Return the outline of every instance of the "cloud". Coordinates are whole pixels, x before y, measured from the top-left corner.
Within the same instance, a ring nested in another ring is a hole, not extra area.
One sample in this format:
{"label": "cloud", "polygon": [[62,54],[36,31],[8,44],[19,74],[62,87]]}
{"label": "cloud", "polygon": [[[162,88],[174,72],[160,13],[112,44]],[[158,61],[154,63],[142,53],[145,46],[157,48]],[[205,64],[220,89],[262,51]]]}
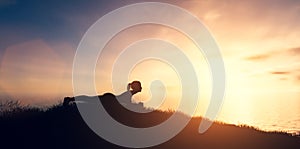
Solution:
{"label": "cloud", "polygon": [[263,74],[274,76],[280,80],[285,81],[297,80],[296,83],[299,83],[300,79],[300,68],[299,70],[300,65],[299,61],[300,47],[295,47],[287,48],[272,50],[268,52],[263,53],[249,56],[243,58],[244,60],[253,62],[253,68],[255,68],[255,71],[263,72]]}
{"label": "cloud", "polygon": [[292,81],[294,83],[298,83],[296,84],[300,83],[300,70],[298,69],[289,69],[291,70],[283,71],[270,71],[269,74],[270,74],[277,77],[279,80],[284,81]]}
{"label": "cloud", "polygon": [[292,48],[288,48],[281,50],[275,50],[265,53],[254,55],[249,56],[244,58],[245,60],[254,61],[260,61],[273,58],[277,56],[281,57],[282,59],[286,59],[288,56],[289,60],[291,57],[299,56],[300,54],[300,47],[296,47]]}
{"label": "cloud", "polygon": [[295,83],[299,83],[300,81],[300,69],[296,68],[291,68],[291,69],[283,71],[270,71],[269,74],[276,76],[278,76],[280,80],[287,81],[292,80],[294,83],[295,79],[297,82]]}
{"label": "cloud", "polygon": [[255,55],[244,58],[247,60],[256,61],[264,60],[270,58],[271,55],[269,54],[263,54],[259,55]]}
{"label": "cloud", "polygon": [[297,75],[296,78],[299,82],[300,80],[300,75]]}
{"label": "cloud", "polygon": [[269,73],[273,74],[282,75],[290,74],[292,72],[284,71],[274,71]]}
{"label": "cloud", "polygon": [[289,49],[290,54],[294,55],[295,54],[300,54],[300,47],[297,47]]}

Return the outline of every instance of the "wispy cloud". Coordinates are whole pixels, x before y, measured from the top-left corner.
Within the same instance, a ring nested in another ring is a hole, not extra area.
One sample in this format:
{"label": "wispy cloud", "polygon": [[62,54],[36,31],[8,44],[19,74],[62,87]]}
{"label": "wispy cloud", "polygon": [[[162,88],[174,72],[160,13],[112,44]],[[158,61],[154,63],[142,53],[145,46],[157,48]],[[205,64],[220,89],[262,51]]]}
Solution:
{"label": "wispy cloud", "polygon": [[300,75],[297,75],[296,78],[299,82],[300,80]]}
{"label": "wispy cloud", "polygon": [[282,75],[290,74],[290,72],[286,71],[274,71],[269,73],[273,74]]}
{"label": "wispy cloud", "polygon": [[293,48],[289,48],[281,50],[275,50],[265,53],[258,54],[249,56],[244,58],[245,60],[254,61],[260,61],[273,58],[279,56],[283,59],[289,58],[293,57],[298,56],[300,55],[300,47],[295,47]]}
{"label": "wispy cloud", "polygon": [[292,81],[296,83],[299,83],[300,79],[300,68],[299,70],[300,65],[299,60],[300,56],[300,47],[295,47],[287,48],[279,50],[279,49],[269,51],[264,53],[253,55],[246,57],[242,58],[245,60],[251,62],[254,66],[252,67],[257,69],[253,69],[253,74],[258,74],[255,72],[261,72],[259,73],[269,77],[273,76],[279,80],[284,81]]}
{"label": "wispy cloud", "polygon": [[257,61],[268,59],[271,55],[272,54],[259,54],[261,55],[256,55],[250,56],[245,58],[246,60]]}
{"label": "wispy cloud", "polygon": [[297,54],[295,55],[299,54],[300,54],[300,47],[297,47],[289,49],[290,54],[294,55]]}

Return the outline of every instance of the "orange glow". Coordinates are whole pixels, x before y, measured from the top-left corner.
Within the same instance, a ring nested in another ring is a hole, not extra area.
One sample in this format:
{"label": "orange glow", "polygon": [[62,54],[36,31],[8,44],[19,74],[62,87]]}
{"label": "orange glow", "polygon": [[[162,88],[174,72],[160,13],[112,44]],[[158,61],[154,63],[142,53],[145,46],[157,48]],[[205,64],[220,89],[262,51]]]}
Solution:
{"label": "orange glow", "polygon": [[31,103],[30,98],[46,97],[57,97],[62,96],[65,94],[71,94],[71,81],[69,76],[71,68],[67,65],[66,59],[65,59],[56,53],[46,43],[41,40],[36,40],[16,45],[11,47],[6,50],[3,60],[1,64],[1,69],[0,84],[3,90],[9,95],[13,97],[26,98],[21,101],[26,104]]}

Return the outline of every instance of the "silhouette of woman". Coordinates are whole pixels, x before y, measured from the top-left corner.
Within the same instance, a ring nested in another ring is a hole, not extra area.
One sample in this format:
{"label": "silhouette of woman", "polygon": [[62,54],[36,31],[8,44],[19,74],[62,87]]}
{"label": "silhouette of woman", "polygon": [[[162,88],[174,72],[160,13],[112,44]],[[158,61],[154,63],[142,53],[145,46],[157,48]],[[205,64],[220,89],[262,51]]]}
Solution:
{"label": "silhouette of woman", "polygon": [[[142,89],[141,84],[139,81],[133,81],[127,85],[127,91],[117,96],[116,97],[120,104],[121,104],[126,107],[129,107],[133,105],[131,99],[133,95],[139,92],[141,92]],[[77,98],[76,103],[90,103],[95,100],[88,100],[91,99],[87,96],[77,96],[80,97],[86,97],[84,98]],[[75,102],[75,98],[73,97],[65,97],[63,102],[63,106],[67,106],[70,104],[68,103],[73,103]],[[110,98],[114,98],[114,95],[110,93],[107,93],[103,95],[106,97],[110,96]],[[141,104],[140,102],[139,104],[143,106],[142,102]]]}
{"label": "silhouette of woman", "polygon": [[132,96],[137,93],[140,92],[141,92],[142,89],[141,84],[139,81],[134,81],[130,83],[127,86],[127,91],[126,91],[123,93],[117,96],[116,97],[121,104],[124,105],[128,105],[132,104]]}

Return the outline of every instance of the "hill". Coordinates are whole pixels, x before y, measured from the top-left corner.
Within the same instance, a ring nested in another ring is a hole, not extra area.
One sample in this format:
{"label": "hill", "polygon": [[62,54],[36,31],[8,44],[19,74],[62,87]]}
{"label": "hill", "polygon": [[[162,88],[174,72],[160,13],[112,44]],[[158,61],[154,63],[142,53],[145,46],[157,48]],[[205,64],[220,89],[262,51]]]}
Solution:
{"label": "hill", "polygon": [[[67,149],[86,148],[91,149],[98,148],[124,148],[110,143],[97,136],[83,121],[75,104],[67,106],[59,104],[45,110],[35,108],[15,106],[9,111],[2,111],[0,118],[0,132],[1,148],[60,148]],[[246,149],[261,148],[284,149],[282,148],[296,149],[300,149],[300,138],[283,133],[275,132],[263,132],[250,127],[240,127],[232,125],[219,123],[214,123],[210,129],[205,134],[199,134],[197,130],[202,119],[200,116],[192,119],[189,123],[177,136],[166,142],[157,146],[151,147],[152,148],[185,148],[189,149],[196,148],[210,149],[231,148],[231,149],[240,148]],[[134,127],[147,127],[156,125],[168,119],[174,112],[153,111],[149,113],[137,113],[129,111],[120,105],[109,93],[108,96],[101,96],[101,101],[105,108],[111,116],[121,123]],[[186,115],[179,113],[182,118],[186,118]]]}

